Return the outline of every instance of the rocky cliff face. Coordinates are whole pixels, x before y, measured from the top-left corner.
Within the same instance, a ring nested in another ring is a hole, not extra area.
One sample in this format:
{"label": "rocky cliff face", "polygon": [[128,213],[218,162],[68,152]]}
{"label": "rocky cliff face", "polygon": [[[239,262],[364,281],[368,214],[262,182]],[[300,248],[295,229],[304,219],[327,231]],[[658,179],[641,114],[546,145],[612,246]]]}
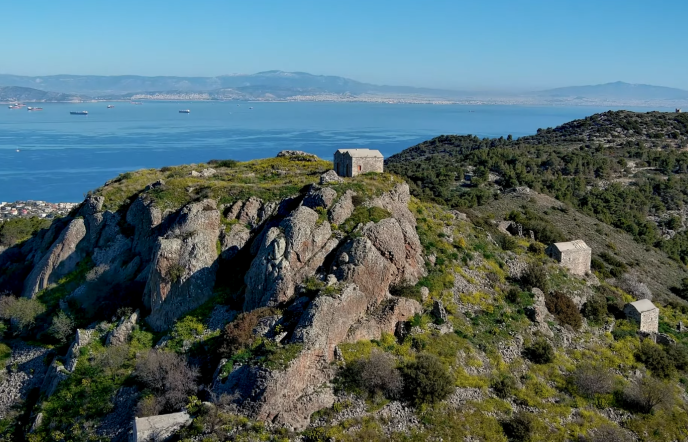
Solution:
{"label": "rocky cliff face", "polygon": [[[32,297],[75,270],[88,257],[91,269],[81,285],[66,298],[95,309],[123,285],[139,283],[143,288],[140,297],[141,316],[154,331],[165,331],[180,317],[214,297],[217,281],[232,273],[243,275],[243,310],[248,312],[261,307],[278,307],[289,312],[290,318],[277,317],[268,328],[281,324],[287,332],[270,334],[278,345],[295,344],[301,351],[282,368],[248,365],[234,367],[227,379],[212,386],[215,393],[232,392],[240,408],[249,416],[296,428],[305,428],[311,413],[331,404],[334,397],[328,382],[333,378],[336,347],[343,342],[379,338],[382,333],[393,333],[397,324],[422,310],[414,300],[391,298],[390,285],[416,283],[425,271],[415,220],[407,206],[410,196],[406,183],[363,203],[366,207],[378,207],[391,215],[385,219],[360,223],[351,233],[337,230],[355,212],[353,190],[336,191],[340,181],[323,180],[304,189],[300,195],[269,203],[254,197],[222,207],[213,199],[196,200],[174,211],[160,209],[146,190],[164,188],[164,183],[149,186],[135,197],[132,203],[115,212],[103,210],[103,196],[90,196],[59,231],[49,232],[39,241],[35,239],[25,252],[32,266],[24,283],[23,296]],[[318,295],[303,296],[306,281],[316,281],[321,289]]]}

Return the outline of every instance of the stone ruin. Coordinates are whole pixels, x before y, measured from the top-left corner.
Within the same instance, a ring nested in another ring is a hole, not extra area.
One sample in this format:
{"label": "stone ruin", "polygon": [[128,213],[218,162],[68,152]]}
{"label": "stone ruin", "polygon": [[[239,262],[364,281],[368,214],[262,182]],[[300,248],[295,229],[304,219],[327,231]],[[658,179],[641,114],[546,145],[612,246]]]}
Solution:
{"label": "stone ruin", "polygon": [[335,152],[334,159],[334,169],[339,176],[346,177],[351,177],[370,172],[382,173],[384,168],[384,156],[377,150],[366,149],[340,149]]}
{"label": "stone ruin", "polygon": [[642,299],[625,305],[624,309],[624,313],[628,319],[632,320],[638,323],[640,332],[651,333],[657,333],[658,331],[659,309],[648,299]]}
{"label": "stone ruin", "polygon": [[590,271],[591,255],[591,249],[583,240],[574,240],[569,242],[553,243],[546,250],[546,254],[550,257],[558,261],[560,265],[568,269],[570,273],[581,276],[583,276]]}

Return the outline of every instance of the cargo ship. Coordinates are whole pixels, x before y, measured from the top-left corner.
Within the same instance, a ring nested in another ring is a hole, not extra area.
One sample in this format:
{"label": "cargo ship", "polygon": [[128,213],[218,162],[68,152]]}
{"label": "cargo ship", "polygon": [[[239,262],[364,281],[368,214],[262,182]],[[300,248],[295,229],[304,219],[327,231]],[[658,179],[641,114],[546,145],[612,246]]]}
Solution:
{"label": "cargo ship", "polygon": [[41,111],[44,109],[40,107],[27,107],[27,110],[30,111]]}
{"label": "cargo ship", "polygon": [[189,114],[190,112],[190,110],[188,109],[184,110],[179,110],[179,113]]}
{"label": "cargo ship", "polygon": [[115,107],[114,105],[107,105],[107,109],[111,109]]}
{"label": "cargo ship", "polygon": [[9,109],[19,109],[25,106],[22,104],[13,104],[8,106]]}
{"label": "cargo ship", "polygon": [[71,111],[70,114],[73,115],[88,115],[88,111]]}

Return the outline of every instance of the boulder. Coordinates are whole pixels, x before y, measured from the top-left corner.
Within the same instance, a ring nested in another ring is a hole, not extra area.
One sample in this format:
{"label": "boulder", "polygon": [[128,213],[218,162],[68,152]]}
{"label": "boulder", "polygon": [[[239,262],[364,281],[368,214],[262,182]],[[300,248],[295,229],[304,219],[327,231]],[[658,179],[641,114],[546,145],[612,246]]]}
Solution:
{"label": "boulder", "polygon": [[316,161],[319,159],[316,155],[308,153],[303,151],[293,150],[282,150],[277,155],[278,158],[287,158],[291,160],[304,161]]}
{"label": "boulder", "polygon": [[46,288],[51,284],[56,282],[61,278],[74,270],[83,257],[82,254],[77,251],[77,247],[85,237],[87,232],[84,220],[76,218],[70,221],[58,238],[47,251],[25,280],[23,295],[24,297],[33,298],[40,291]]}
{"label": "boulder", "polygon": [[121,319],[115,329],[106,337],[106,346],[120,345],[128,342],[130,336],[135,326],[139,316],[139,312],[138,310],[127,317]]}
{"label": "boulder", "polygon": [[323,188],[312,185],[308,192],[305,196],[302,202],[302,205],[313,209],[320,207],[326,209],[330,207],[338,195],[335,190],[328,187]]}
{"label": "boulder", "polygon": [[251,197],[243,204],[241,209],[237,215],[237,219],[242,223],[250,225],[253,228],[257,227],[260,221],[259,212],[264,202],[260,199],[255,197]]}
{"label": "boulder", "polygon": [[401,324],[411,319],[414,315],[422,313],[422,307],[417,301],[406,298],[390,298],[382,303],[378,309],[362,320],[352,326],[347,335],[346,342],[354,343],[358,341],[380,339],[383,333],[394,334]]}
{"label": "boulder", "polygon": [[153,201],[148,199],[144,196],[139,196],[132,204],[126,214],[126,221],[134,228],[133,251],[137,254],[141,255],[145,261],[149,261],[157,240],[158,232],[156,228],[162,221],[162,213],[159,208],[155,207]]}
{"label": "boulder", "polygon": [[435,300],[433,303],[433,307],[431,313],[434,318],[441,324],[446,323],[448,319],[448,315],[445,309],[441,300]]}
{"label": "boulder", "polygon": [[322,185],[342,183],[344,180],[333,170],[329,170],[320,176],[320,184]]}

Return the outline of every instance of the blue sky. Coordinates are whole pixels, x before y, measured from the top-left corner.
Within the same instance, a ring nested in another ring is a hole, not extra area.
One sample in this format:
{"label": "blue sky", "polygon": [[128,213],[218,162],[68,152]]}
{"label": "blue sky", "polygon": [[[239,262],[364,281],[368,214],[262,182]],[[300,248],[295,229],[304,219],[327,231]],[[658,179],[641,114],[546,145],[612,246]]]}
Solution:
{"label": "blue sky", "polygon": [[424,1],[388,0],[348,1],[274,0],[235,1],[225,0],[133,0],[103,1],[7,0],[0,2],[0,73],[29,75],[68,74],[212,76],[233,73],[249,73],[274,69],[344,76],[371,83],[477,90],[521,90],[622,81],[688,88],[688,32],[686,27],[688,0],[642,0],[560,0],[538,1],[520,0]]}

